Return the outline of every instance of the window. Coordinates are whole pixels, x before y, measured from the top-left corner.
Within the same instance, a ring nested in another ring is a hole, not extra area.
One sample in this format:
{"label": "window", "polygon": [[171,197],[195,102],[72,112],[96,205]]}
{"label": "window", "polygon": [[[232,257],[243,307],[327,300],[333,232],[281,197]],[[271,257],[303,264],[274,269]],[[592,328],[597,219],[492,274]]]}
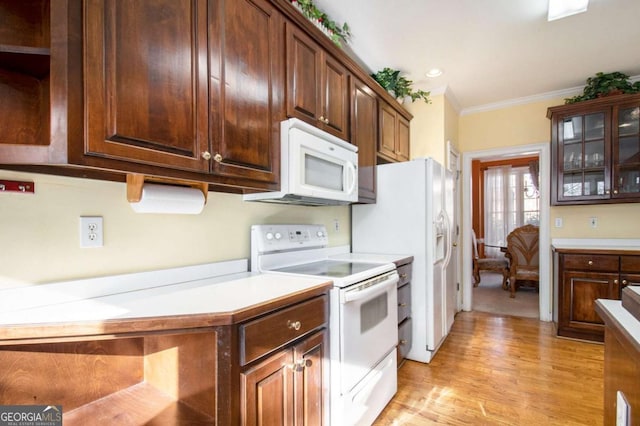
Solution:
{"label": "window", "polygon": [[514,229],[526,224],[539,224],[539,193],[534,184],[529,167],[519,167],[501,166],[488,168],[485,172],[484,177],[485,186],[484,190],[485,198],[485,256],[496,257],[500,255],[500,247],[506,246],[506,237]]}

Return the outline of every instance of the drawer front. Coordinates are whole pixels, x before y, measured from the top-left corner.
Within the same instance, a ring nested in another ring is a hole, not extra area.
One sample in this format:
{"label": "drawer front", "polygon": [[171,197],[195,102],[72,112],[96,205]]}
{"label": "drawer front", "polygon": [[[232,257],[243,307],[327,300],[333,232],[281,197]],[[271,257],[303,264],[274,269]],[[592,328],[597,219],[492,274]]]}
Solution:
{"label": "drawer front", "polygon": [[398,288],[398,323],[400,323],[406,318],[410,316],[411,310],[411,287],[410,283]]}
{"label": "drawer front", "polygon": [[624,256],[620,256],[620,271],[630,273],[640,273],[640,256],[622,255]]}
{"label": "drawer front", "polygon": [[327,320],[327,296],[321,296],[278,311],[240,326],[240,358],[241,365],[245,365],[273,351],[326,324]]}
{"label": "drawer front", "polygon": [[565,270],[595,271],[610,272],[617,272],[619,269],[619,256],[615,255],[598,255],[576,254],[565,254],[563,257],[563,265]]}
{"label": "drawer front", "polygon": [[399,275],[398,288],[410,282],[411,281],[412,271],[412,264],[410,263],[401,266],[397,268],[397,271]]}
{"label": "drawer front", "polygon": [[399,326],[398,331],[398,339],[399,339],[397,351],[398,360],[398,364],[405,358],[412,346],[412,327],[411,318],[408,318]]}

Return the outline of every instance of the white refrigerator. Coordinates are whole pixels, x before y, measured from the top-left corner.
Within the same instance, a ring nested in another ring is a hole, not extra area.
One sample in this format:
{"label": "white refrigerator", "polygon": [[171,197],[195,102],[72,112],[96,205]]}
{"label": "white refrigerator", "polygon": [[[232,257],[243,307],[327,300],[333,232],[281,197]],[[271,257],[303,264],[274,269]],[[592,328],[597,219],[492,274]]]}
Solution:
{"label": "white refrigerator", "polygon": [[452,231],[452,212],[446,210],[452,208],[452,173],[445,170],[443,166],[431,158],[421,158],[406,162],[377,165],[377,199],[375,204],[352,205],[352,249],[353,253],[409,254],[414,256],[411,287],[412,346],[407,357],[412,360],[429,363],[447,335],[453,323],[456,307],[457,285],[452,277],[447,278],[447,269],[451,261]]}

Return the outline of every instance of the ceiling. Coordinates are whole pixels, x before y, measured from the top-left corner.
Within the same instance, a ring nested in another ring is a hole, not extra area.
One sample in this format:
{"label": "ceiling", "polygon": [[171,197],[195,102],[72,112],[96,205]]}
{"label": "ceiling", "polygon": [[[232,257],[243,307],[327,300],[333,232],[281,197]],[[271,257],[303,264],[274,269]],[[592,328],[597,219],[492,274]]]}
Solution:
{"label": "ceiling", "polygon": [[[353,33],[345,50],[356,57],[370,73],[388,67],[401,70],[406,77],[414,81],[414,88],[428,90],[435,94],[444,92],[461,112],[501,102],[584,87],[586,78],[598,72],[621,71],[633,77],[640,75],[640,0],[590,0],[588,12],[547,23],[547,0],[314,0],[316,6],[339,24],[347,22]],[[433,67],[444,69],[444,75],[429,80],[424,74]]]}

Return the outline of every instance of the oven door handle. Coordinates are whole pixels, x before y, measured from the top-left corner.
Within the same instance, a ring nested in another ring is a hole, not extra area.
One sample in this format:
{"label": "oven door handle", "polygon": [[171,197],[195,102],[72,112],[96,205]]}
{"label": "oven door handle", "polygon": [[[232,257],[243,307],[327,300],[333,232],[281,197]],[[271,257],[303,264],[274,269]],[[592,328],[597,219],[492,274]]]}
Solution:
{"label": "oven door handle", "polygon": [[360,290],[355,289],[353,290],[349,290],[343,293],[341,299],[341,303],[344,304],[369,298],[385,292],[392,286],[396,286],[399,279],[398,275],[396,272],[384,281],[373,285],[364,289]]}

